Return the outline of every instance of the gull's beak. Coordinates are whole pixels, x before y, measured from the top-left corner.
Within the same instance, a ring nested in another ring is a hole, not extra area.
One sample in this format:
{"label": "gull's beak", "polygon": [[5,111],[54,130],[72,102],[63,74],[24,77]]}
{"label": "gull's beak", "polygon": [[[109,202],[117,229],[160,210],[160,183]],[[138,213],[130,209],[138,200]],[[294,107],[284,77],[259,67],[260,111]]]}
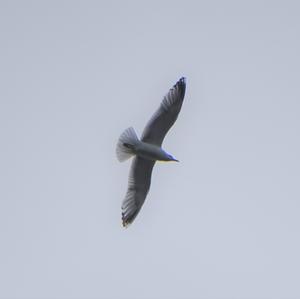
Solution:
{"label": "gull's beak", "polygon": [[174,158],[172,161],[178,162],[180,161]]}

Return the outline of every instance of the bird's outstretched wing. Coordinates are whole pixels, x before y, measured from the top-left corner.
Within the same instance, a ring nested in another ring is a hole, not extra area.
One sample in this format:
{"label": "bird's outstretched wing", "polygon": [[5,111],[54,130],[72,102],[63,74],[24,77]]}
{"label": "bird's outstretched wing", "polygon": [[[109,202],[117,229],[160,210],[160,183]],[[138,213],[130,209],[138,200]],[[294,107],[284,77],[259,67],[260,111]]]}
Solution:
{"label": "bird's outstretched wing", "polygon": [[165,136],[176,120],[181,109],[185,93],[186,85],[185,79],[183,76],[169,91],[163,99],[162,103],[158,109],[152,117],[146,126],[143,132],[141,140],[145,142],[161,146],[162,143]]}
{"label": "bird's outstretched wing", "polygon": [[155,161],[149,160],[139,157],[135,157],[132,164],[129,176],[128,187],[127,193],[123,201],[122,206],[122,218],[123,226],[125,227],[132,223],[135,218],[139,212],[144,202],[149,190],[151,182],[151,177],[152,171]]}

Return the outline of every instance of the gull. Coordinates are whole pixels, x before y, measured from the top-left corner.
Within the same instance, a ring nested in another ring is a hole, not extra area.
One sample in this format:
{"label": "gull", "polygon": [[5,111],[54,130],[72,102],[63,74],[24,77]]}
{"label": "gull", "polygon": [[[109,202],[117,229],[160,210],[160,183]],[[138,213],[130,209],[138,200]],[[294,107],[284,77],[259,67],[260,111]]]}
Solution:
{"label": "gull", "polygon": [[183,76],[169,91],[164,97],[159,107],[147,124],[143,132],[140,140],[132,127],[126,129],[119,138],[116,149],[116,154],[119,161],[122,162],[134,156],[132,163],[128,181],[128,189],[125,197],[122,203],[122,223],[125,228],[132,223],[141,209],[143,205],[149,190],[151,182],[152,169],[156,161],[173,161],[180,162],[160,147],[161,146],[165,136],[176,120],[181,109],[184,98],[186,86],[186,81]]}

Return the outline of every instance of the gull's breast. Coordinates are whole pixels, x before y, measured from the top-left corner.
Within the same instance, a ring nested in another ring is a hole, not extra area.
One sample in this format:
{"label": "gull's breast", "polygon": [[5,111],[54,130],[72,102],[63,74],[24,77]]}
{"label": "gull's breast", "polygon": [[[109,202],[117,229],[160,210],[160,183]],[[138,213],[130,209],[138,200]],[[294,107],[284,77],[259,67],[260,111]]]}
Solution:
{"label": "gull's breast", "polygon": [[151,144],[143,142],[139,142],[139,143],[135,148],[136,155],[142,157],[146,159],[153,160],[160,160],[164,161],[167,159],[167,155],[165,151],[161,148],[158,146]]}

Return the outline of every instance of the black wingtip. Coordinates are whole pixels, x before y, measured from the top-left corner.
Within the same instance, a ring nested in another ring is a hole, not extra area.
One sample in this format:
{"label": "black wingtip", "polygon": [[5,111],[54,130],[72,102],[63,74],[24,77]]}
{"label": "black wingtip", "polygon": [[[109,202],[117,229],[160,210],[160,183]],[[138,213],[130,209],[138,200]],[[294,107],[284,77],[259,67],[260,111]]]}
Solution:
{"label": "black wingtip", "polygon": [[174,87],[176,88],[176,86],[179,90],[182,96],[183,97],[184,97],[186,88],[186,79],[185,77],[181,77],[177,83],[176,83]]}
{"label": "black wingtip", "polygon": [[122,224],[124,228],[128,228],[128,226],[132,224],[132,223],[136,217],[139,211],[138,209],[137,211],[136,211],[130,215],[126,215],[123,211],[122,214]]}
{"label": "black wingtip", "polygon": [[178,86],[185,90],[186,86],[186,78],[185,77],[181,77],[177,83],[176,82],[175,86]]}
{"label": "black wingtip", "polygon": [[179,80],[180,83],[186,84],[186,77],[181,77]]}
{"label": "black wingtip", "polygon": [[130,224],[130,222],[129,221],[125,219],[125,215],[126,214],[122,213],[122,224],[124,228],[127,228]]}

